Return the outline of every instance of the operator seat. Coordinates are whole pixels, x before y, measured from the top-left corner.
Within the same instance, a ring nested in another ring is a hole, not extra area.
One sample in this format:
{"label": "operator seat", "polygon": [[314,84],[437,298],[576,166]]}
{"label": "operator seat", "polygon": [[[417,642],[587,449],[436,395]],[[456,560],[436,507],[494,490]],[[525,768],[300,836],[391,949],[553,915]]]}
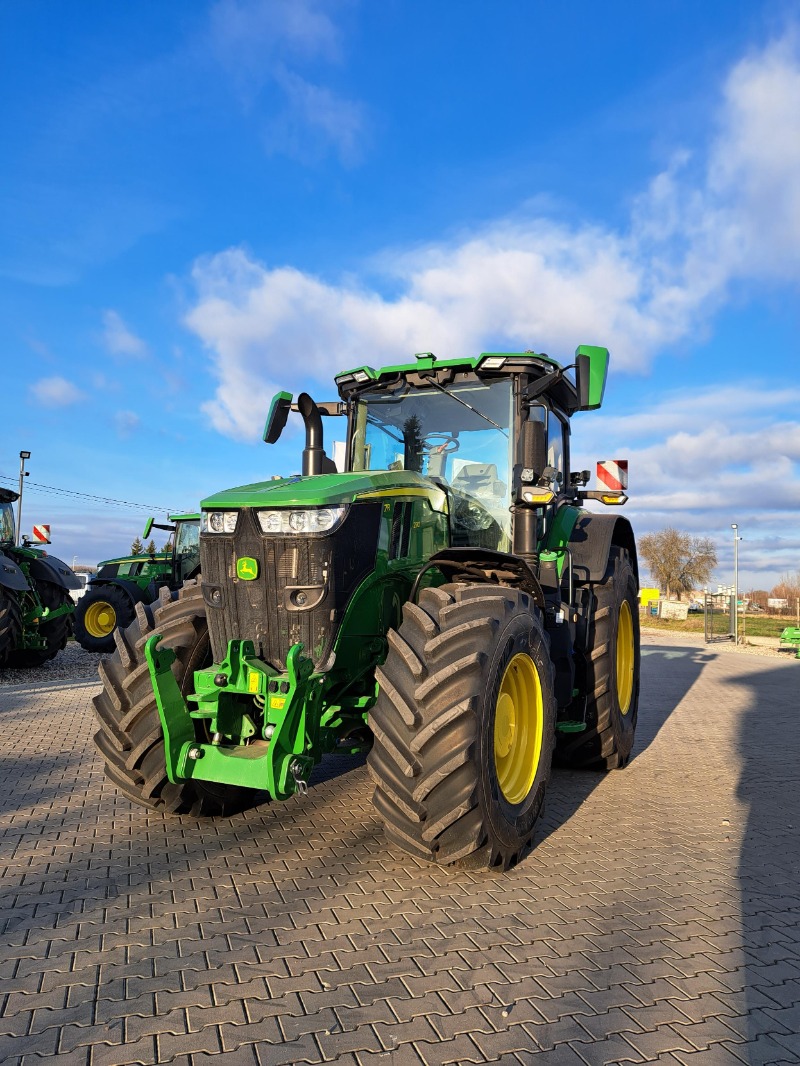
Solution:
{"label": "operator seat", "polygon": [[453,479],[452,486],[453,490],[493,501],[505,495],[507,484],[498,478],[497,464],[489,463],[470,463],[463,466]]}

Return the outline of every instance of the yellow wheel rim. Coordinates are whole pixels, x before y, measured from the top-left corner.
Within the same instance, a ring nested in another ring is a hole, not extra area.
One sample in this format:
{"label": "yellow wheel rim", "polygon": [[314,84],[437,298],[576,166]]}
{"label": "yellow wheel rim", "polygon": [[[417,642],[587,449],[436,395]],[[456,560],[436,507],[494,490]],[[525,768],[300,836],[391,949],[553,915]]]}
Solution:
{"label": "yellow wheel rim", "polygon": [[621,605],[618,619],[616,653],[616,679],[618,702],[621,713],[625,715],[629,712],[633,693],[634,675],[634,640],[632,614],[628,601],[624,600]]}
{"label": "yellow wheel rim", "polygon": [[96,601],[87,608],[84,618],[84,624],[87,631],[92,637],[99,638],[108,636],[114,629],[117,623],[116,613],[112,605],[105,601]]}
{"label": "yellow wheel rim", "polygon": [[504,798],[511,804],[521,803],[528,795],[535,779],[541,753],[544,722],[544,710],[541,685],[537,669],[529,655],[520,652],[512,658],[503,675],[496,703],[494,727],[494,759],[498,782]]}

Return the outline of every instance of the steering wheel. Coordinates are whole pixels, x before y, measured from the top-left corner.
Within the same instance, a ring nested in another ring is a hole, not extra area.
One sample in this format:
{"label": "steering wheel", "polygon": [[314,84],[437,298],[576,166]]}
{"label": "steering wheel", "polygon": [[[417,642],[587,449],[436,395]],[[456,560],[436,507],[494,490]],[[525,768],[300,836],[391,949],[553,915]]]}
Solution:
{"label": "steering wheel", "polygon": [[423,440],[423,452],[426,454],[434,453],[441,454],[451,454],[457,451],[460,446],[458,438],[453,435],[445,433],[428,433]]}

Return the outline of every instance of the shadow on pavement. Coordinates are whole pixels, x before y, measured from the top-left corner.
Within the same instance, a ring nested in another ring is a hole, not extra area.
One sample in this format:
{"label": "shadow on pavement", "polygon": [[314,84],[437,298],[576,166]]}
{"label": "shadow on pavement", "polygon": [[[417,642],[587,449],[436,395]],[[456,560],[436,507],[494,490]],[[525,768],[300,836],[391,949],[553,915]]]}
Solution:
{"label": "shadow on pavement", "polygon": [[[749,690],[749,707],[739,723],[738,750],[741,760],[737,797],[747,808],[738,869],[745,962],[744,983],[750,1040],[758,1040],[768,1056],[758,1061],[800,1061],[800,889],[800,673],[800,666],[792,676],[784,665],[776,669],[747,674],[731,682]],[[779,1038],[780,1045],[771,1040],[770,1034]]]}

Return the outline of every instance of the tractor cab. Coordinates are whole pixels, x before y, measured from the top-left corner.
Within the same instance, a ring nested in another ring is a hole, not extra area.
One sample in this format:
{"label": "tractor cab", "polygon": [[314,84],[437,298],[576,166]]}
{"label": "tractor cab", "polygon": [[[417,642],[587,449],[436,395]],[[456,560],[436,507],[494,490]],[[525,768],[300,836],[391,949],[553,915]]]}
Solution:
{"label": "tractor cab", "polygon": [[13,503],[17,498],[17,494],[9,490],[0,489],[0,546],[13,546],[15,542],[15,521],[13,511]]}
{"label": "tractor cab", "polygon": [[155,523],[152,517],[147,520],[143,534],[145,540],[149,537],[153,528],[169,532],[171,549],[171,576],[169,582],[170,587],[177,588],[185,581],[198,575],[200,566],[199,525],[200,516],[195,513],[190,514],[175,514],[169,516],[169,524]]}

